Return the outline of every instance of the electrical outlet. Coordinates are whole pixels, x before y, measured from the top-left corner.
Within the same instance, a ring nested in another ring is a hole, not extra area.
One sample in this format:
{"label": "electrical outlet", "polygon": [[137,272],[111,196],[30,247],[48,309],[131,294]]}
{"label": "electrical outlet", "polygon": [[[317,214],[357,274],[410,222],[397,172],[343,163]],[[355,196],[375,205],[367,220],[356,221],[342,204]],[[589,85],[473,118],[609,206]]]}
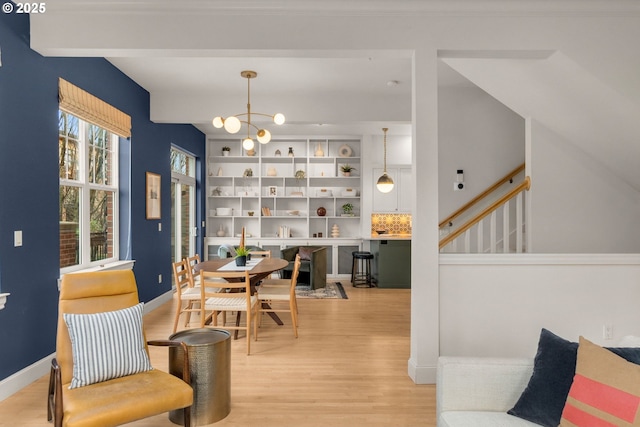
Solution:
{"label": "electrical outlet", "polygon": [[159,274],[158,277],[158,283],[162,283],[162,274]]}
{"label": "electrical outlet", "polygon": [[454,182],[454,186],[453,187],[454,191],[459,191],[464,190],[465,186],[465,183],[463,182]]}
{"label": "electrical outlet", "polygon": [[607,323],[603,325],[603,339],[608,340],[612,340],[613,338],[613,324],[611,323]]}

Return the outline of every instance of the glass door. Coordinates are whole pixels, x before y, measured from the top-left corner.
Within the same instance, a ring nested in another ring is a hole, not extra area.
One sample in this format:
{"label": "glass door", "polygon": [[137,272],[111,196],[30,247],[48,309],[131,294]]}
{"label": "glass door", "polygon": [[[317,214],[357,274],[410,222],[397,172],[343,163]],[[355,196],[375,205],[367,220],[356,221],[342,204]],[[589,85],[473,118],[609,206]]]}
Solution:
{"label": "glass door", "polygon": [[171,216],[172,224],[171,228],[172,244],[172,262],[176,261],[195,254],[195,239],[196,235],[195,218],[195,158],[190,155],[175,148],[171,148],[171,155],[172,176],[171,183]]}

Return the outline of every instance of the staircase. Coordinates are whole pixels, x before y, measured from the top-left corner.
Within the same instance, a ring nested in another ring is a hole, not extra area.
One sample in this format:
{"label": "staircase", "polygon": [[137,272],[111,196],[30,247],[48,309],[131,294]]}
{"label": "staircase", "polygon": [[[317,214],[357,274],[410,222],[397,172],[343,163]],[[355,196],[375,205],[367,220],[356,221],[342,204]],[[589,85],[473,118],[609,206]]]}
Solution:
{"label": "staircase", "polygon": [[489,187],[473,199],[443,220],[440,224],[440,240],[439,247],[441,252],[452,253],[520,253],[526,251],[525,232],[525,225],[524,192],[529,190],[531,183],[530,178],[524,175],[525,165],[522,164]]}

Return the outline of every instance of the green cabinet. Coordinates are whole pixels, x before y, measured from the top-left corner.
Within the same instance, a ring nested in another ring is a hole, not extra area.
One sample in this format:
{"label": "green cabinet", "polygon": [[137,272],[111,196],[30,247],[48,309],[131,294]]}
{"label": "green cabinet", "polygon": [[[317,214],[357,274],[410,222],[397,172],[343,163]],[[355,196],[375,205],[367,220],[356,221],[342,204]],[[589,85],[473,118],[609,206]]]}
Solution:
{"label": "green cabinet", "polygon": [[371,251],[374,255],[373,266],[372,265],[373,274],[379,288],[411,288],[411,240],[372,240],[370,245]]}

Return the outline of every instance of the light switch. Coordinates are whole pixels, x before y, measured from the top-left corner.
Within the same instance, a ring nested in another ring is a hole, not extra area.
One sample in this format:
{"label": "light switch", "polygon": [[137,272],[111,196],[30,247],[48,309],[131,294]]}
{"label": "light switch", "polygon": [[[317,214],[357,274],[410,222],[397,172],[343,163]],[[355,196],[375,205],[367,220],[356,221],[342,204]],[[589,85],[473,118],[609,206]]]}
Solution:
{"label": "light switch", "polygon": [[17,230],[15,231],[14,232],[14,247],[21,247],[23,243],[22,238],[22,230]]}

